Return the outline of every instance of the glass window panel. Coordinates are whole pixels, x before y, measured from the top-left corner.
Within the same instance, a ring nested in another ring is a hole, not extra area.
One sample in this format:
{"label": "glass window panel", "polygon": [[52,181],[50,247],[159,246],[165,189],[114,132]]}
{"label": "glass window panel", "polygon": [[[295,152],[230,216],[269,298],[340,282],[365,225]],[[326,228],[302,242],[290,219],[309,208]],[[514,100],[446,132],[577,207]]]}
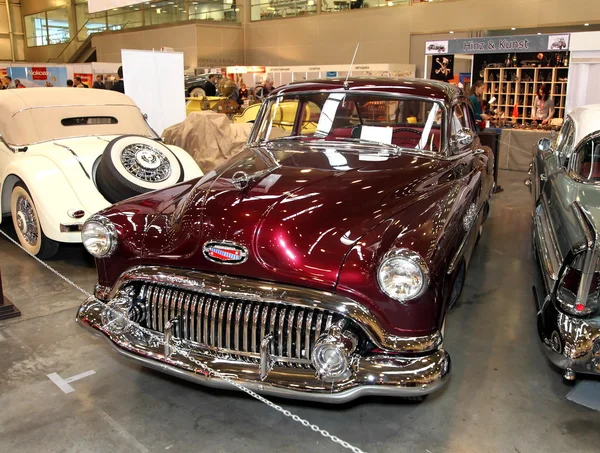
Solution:
{"label": "glass window panel", "polygon": [[29,47],[42,46],[48,45],[46,13],[38,13],[40,14],[29,15],[24,18],[26,32],[27,44]]}
{"label": "glass window panel", "polygon": [[60,8],[46,12],[48,28],[48,39],[50,44],[59,44],[68,42],[70,39],[70,34],[68,17],[66,8]]}
{"label": "glass window panel", "polygon": [[79,32],[78,37],[78,41],[83,41],[90,35],[94,33],[101,32],[106,30],[106,12],[100,12],[92,14],[89,14],[87,0],[83,3],[78,4],[75,6],[77,26]]}
{"label": "glass window panel", "polygon": [[134,28],[144,26],[144,19],[143,14],[139,5],[132,5],[127,7],[113,9],[107,12],[108,30],[119,30],[127,28]]}
{"label": "glass window panel", "polygon": [[365,8],[380,7],[388,7],[402,5],[409,5],[409,0],[322,0],[322,11],[327,12],[335,12]]}
{"label": "glass window panel", "polygon": [[303,16],[304,15],[316,14],[317,10],[317,0],[251,0],[251,20],[253,21],[275,19],[285,17]]}

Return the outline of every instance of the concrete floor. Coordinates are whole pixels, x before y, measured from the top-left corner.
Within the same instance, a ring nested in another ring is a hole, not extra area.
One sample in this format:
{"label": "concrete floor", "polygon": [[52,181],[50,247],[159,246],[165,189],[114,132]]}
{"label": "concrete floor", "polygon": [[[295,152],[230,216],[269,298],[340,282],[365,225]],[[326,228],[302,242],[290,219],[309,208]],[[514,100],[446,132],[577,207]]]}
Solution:
{"label": "concrete floor", "polygon": [[[74,323],[74,313],[83,296],[0,237],[0,263],[6,295],[23,311],[23,317],[0,322],[0,452],[247,452],[340,452],[346,450],[258,402],[238,393],[205,389],[140,367],[116,357],[105,342],[90,335]],[[520,172],[501,172],[500,182],[506,190],[495,197],[491,214],[469,270],[466,286],[458,306],[448,318],[446,346],[453,359],[453,373],[448,386],[418,406],[393,399],[365,398],[344,406],[319,406],[291,401],[276,401],[288,409],[368,452],[461,452],[492,453],[598,452],[600,448],[600,414],[565,400],[570,387],[562,383],[560,374],[549,366],[537,338],[531,287],[534,264],[530,250],[530,200]],[[69,247],[52,265],[89,291],[95,282],[93,263],[79,247]],[[65,395],[46,375],[54,372],[66,378],[94,369],[95,374],[70,384],[76,391]],[[12,232],[12,228],[3,224],[3,231]]]}

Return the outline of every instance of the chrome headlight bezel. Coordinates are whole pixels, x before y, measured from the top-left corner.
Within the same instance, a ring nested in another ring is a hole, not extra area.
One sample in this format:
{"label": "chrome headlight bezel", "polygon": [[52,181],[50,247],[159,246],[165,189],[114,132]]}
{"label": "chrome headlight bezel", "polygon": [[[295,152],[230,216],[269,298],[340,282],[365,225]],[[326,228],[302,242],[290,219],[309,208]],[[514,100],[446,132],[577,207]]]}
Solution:
{"label": "chrome headlight bezel", "polygon": [[[408,249],[394,249],[387,252],[383,257],[377,269],[377,280],[379,288],[384,294],[393,299],[402,302],[413,300],[419,298],[426,291],[429,286],[430,276],[428,267],[424,259],[417,253]],[[417,290],[410,294],[400,297],[394,293],[387,287],[383,281],[382,271],[388,266],[393,266],[393,263],[399,260],[412,264],[417,272],[420,279],[420,284]]]}
{"label": "chrome headlight bezel", "polygon": [[[114,224],[106,217],[99,215],[93,215],[86,220],[86,221],[83,225],[81,233],[82,238],[82,242],[86,250],[93,256],[100,259],[110,257],[116,250],[118,243],[118,235]],[[100,254],[92,251],[86,246],[86,240],[85,235],[91,224],[94,224],[105,230],[105,233],[108,239],[108,244],[105,248],[105,252]]]}

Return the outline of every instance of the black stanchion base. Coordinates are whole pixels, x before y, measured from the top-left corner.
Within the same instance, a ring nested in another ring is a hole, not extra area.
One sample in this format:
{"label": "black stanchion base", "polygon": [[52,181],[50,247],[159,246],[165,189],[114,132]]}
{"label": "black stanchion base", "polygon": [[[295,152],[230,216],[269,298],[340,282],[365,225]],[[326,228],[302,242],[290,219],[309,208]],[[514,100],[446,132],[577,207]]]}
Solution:
{"label": "black stanchion base", "polygon": [[5,296],[4,299],[4,303],[0,305],[0,320],[21,316],[21,313],[18,308],[11,303]]}

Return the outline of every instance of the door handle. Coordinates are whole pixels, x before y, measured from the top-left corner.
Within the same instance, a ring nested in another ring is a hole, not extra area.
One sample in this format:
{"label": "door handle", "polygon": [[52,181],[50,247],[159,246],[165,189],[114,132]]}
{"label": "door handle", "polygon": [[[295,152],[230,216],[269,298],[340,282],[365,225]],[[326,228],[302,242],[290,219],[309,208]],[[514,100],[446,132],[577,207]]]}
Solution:
{"label": "door handle", "polygon": [[548,178],[546,174],[540,174],[539,176],[540,180],[544,182],[547,181]]}

